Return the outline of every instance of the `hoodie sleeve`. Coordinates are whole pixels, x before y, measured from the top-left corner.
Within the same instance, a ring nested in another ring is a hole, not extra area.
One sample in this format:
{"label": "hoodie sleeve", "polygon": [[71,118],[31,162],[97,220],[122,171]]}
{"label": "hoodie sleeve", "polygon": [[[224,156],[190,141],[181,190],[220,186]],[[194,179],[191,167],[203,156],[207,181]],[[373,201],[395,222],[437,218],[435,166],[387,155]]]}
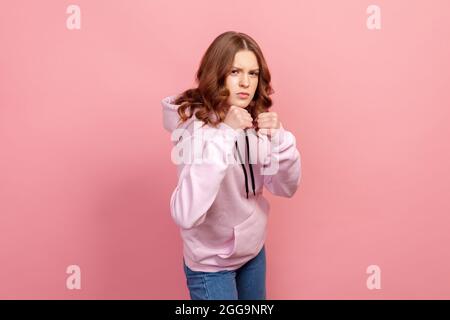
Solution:
{"label": "hoodie sleeve", "polygon": [[291,197],[295,194],[301,179],[301,157],[296,145],[296,140],[294,135],[290,132],[286,130],[281,126],[281,127],[270,140],[271,147],[271,151],[269,154],[269,167],[264,164],[264,172],[263,174],[265,187],[274,195],[285,197]]}
{"label": "hoodie sleeve", "polygon": [[[213,129],[213,134],[209,137],[201,142],[201,163],[193,161],[184,165],[179,176],[178,183],[172,194],[170,202],[171,213],[172,217],[178,226],[185,229],[190,229],[204,222],[208,210],[214,201],[218,193],[222,181],[230,163],[227,159],[232,154],[235,142],[238,136],[237,132],[222,122],[217,129]],[[192,144],[197,136],[193,135],[189,139]]]}

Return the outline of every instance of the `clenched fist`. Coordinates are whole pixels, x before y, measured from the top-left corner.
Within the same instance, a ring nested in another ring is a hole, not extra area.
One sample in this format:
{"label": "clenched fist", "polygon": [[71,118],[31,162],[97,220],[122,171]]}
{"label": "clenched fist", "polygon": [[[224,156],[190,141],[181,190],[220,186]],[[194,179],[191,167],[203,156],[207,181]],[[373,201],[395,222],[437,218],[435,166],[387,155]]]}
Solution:
{"label": "clenched fist", "polygon": [[244,129],[253,127],[253,120],[250,114],[246,109],[232,105],[229,109],[225,118],[223,122],[234,129]]}
{"label": "clenched fist", "polygon": [[281,126],[281,124],[279,120],[278,115],[276,112],[263,112],[258,115],[257,119],[256,119],[259,130],[258,132],[260,132],[265,135],[272,136]]}

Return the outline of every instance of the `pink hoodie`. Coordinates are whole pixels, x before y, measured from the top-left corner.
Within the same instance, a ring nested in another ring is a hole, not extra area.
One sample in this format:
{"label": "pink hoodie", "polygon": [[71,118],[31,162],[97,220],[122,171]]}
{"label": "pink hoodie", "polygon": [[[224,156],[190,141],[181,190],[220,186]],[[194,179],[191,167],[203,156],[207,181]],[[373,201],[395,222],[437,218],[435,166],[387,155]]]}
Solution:
{"label": "pink hoodie", "polygon": [[[252,129],[246,129],[248,137],[243,134],[244,130],[235,130],[222,122],[217,127],[205,126],[199,129],[203,122],[193,117],[178,126],[179,117],[177,110],[178,106],[173,104],[176,95],[162,99],[164,128],[170,132],[174,147],[172,151],[172,160],[178,165],[178,182],[170,201],[171,216],[179,227],[183,244],[183,254],[186,265],[194,271],[215,272],[222,270],[235,270],[257,255],[264,245],[266,237],[266,228],[270,206],[263,194],[263,186],[276,196],[292,197],[296,191],[301,179],[301,163],[300,154],[296,147],[296,140],[293,134],[282,127],[270,138]],[[194,160],[196,156],[201,156],[201,164]],[[251,193],[248,191],[249,179],[252,187]]]}

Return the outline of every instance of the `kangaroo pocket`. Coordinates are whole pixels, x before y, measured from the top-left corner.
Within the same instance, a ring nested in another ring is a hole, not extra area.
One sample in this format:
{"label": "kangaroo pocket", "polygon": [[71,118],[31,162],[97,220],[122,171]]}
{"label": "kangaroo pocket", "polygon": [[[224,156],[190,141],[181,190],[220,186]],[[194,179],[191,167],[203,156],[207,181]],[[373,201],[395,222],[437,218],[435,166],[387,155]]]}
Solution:
{"label": "kangaroo pocket", "polygon": [[248,218],[233,228],[233,248],[231,252],[227,254],[219,254],[218,256],[225,259],[232,258],[239,258],[254,255],[261,243],[265,240],[267,220],[267,214],[257,207]]}

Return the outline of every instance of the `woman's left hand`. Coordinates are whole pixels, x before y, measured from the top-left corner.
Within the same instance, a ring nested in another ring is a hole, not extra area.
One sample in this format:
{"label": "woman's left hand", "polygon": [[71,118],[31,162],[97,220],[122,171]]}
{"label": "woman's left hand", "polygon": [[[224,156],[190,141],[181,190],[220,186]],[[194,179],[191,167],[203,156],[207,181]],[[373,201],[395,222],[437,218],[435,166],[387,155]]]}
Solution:
{"label": "woman's left hand", "polygon": [[258,132],[262,132],[261,133],[270,137],[274,135],[277,130],[281,127],[281,124],[277,113],[275,112],[263,112],[258,115],[256,120],[258,128],[259,128]]}

